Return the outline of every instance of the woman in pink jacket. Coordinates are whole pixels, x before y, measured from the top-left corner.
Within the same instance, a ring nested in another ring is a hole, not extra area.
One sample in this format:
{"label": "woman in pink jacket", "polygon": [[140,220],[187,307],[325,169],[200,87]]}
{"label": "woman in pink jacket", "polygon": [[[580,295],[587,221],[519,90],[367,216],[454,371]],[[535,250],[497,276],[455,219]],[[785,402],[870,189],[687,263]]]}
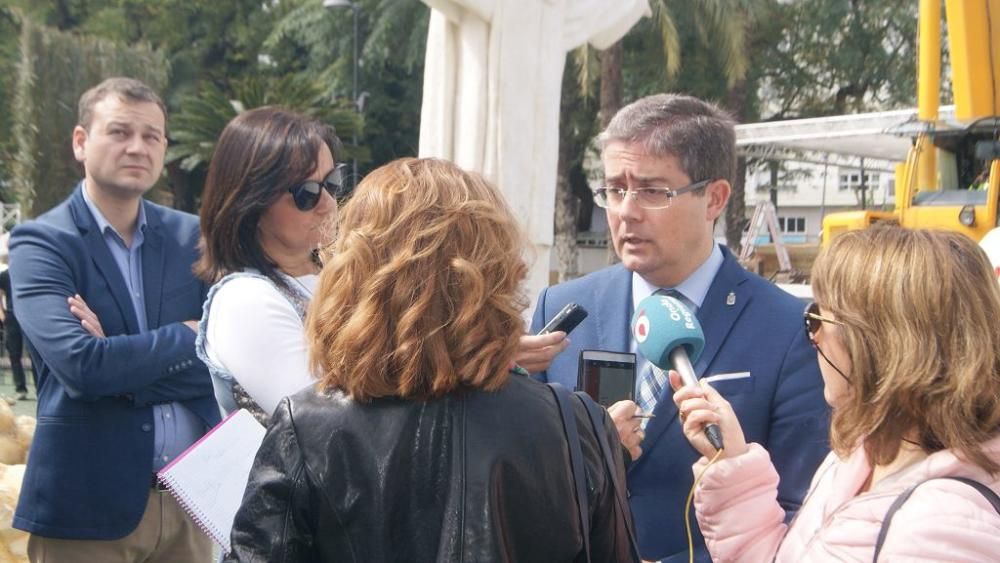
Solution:
{"label": "woman in pink jacket", "polygon": [[[963,477],[1000,491],[1000,287],[985,255],[971,239],[959,234],[890,227],[841,234],[816,260],[812,272],[815,301],[805,312],[805,327],[816,349],[825,385],[825,398],[832,408],[831,453],[817,471],[801,509],[788,526],[776,499],[778,476],[762,446],[745,442],[740,425],[728,403],[709,386],[680,388],[674,396],[687,438],[704,457],[694,467],[696,476],[705,470],[694,496],[697,519],[715,561],[919,561],[1000,561],[1000,516],[984,492],[965,482],[940,477]],[[921,483],[895,513],[877,556],[874,548],[890,507],[904,491]],[[703,427],[710,423],[720,424],[725,448],[714,465],[707,462],[717,453],[705,438]],[[671,382],[678,389],[681,381],[672,371]]]}

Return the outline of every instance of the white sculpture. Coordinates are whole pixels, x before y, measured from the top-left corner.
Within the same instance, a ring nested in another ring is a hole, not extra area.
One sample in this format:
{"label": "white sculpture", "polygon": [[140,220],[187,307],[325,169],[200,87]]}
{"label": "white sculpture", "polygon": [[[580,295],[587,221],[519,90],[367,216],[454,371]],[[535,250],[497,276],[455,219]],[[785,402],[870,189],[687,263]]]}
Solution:
{"label": "white sculpture", "polygon": [[621,38],[643,15],[651,15],[647,0],[422,0],[432,8],[426,54],[420,133],[419,156],[446,158],[467,169],[478,171],[499,185],[534,246],[535,255],[527,258],[533,263],[526,290],[532,301],[549,282],[549,257],[553,235],[561,80],[567,52],[588,42],[602,50]]}

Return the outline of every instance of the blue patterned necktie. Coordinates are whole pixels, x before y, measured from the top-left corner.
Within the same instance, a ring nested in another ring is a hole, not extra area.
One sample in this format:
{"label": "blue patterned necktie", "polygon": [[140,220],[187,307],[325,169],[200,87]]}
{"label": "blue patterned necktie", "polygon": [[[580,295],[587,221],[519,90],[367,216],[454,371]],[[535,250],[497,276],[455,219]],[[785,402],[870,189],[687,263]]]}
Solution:
{"label": "blue patterned necktie", "polygon": [[[636,386],[636,402],[643,413],[652,413],[656,406],[661,394],[668,385],[667,372],[657,368],[647,360],[644,368],[637,379]],[[673,297],[684,302],[680,293],[675,290],[658,289],[654,294]],[[650,419],[644,419],[642,425],[647,424]]]}

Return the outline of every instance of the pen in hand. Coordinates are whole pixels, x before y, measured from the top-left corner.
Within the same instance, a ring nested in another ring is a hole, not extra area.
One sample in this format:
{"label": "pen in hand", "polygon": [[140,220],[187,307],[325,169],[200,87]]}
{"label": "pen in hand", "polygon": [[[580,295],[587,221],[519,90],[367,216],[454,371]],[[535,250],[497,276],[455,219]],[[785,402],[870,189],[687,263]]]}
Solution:
{"label": "pen in hand", "polygon": [[656,415],[652,413],[647,413],[637,412],[631,417],[634,418],[638,418],[651,419],[656,417]]}

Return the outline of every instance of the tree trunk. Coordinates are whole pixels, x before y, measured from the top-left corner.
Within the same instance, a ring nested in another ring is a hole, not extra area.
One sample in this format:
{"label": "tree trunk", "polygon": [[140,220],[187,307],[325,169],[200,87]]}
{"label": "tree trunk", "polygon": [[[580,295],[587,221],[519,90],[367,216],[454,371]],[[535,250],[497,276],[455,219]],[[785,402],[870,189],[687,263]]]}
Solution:
{"label": "tree trunk", "polygon": [[[601,53],[601,65],[600,108],[599,117],[601,130],[606,129],[609,123],[616,113],[621,109],[623,101],[622,62],[622,43],[621,39]],[[615,264],[621,260],[615,252],[610,232],[608,233],[607,264]]]}
{"label": "tree trunk", "polygon": [[[747,222],[746,213],[745,183],[746,167],[746,157],[739,157],[732,187],[732,193],[725,212],[725,232],[727,245],[734,254],[740,255],[742,234]],[[747,122],[747,83],[746,79],[740,79],[727,93],[724,105],[733,115],[739,123]]]}
{"label": "tree trunk", "polygon": [[746,157],[738,157],[732,195],[725,211],[725,228],[726,244],[733,253],[738,256],[741,251],[741,243],[742,235],[748,221],[746,216],[745,189]]}
{"label": "tree trunk", "polygon": [[599,115],[601,130],[605,129],[612,118],[619,110],[622,105],[623,88],[622,83],[622,44],[620,39],[602,53],[600,60],[601,66],[600,83],[600,110]]}
{"label": "tree trunk", "polygon": [[196,213],[194,191],[191,187],[191,174],[180,168],[179,161],[175,161],[165,166],[168,178],[168,185],[173,198],[172,206],[176,209],[191,213]]}
{"label": "tree trunk", "polygon": [[559,154],[557,168],[557,188],[554,223],[555,231],[554,249],[557,265],[558,281],[563,282],[579,277],[579,253],[577,245],[576,199],[572,191],[569,175],[571,156],[570,151],[576,148],[564,137],[560,142]]}
{"label": "tree trunk", "polygon": [[579,276],[577,239],[576,206],[569,174],[574,152],[580,149],[574,141],[573,113],[577,111],[577,103],[580,98],[575,78],[575,66],[571,56],[567,56],[566,65],[563,76],[560,103],[560,118],[554,227],[554,238],[553,251],[556,263],[556,271],[559,283]]}

